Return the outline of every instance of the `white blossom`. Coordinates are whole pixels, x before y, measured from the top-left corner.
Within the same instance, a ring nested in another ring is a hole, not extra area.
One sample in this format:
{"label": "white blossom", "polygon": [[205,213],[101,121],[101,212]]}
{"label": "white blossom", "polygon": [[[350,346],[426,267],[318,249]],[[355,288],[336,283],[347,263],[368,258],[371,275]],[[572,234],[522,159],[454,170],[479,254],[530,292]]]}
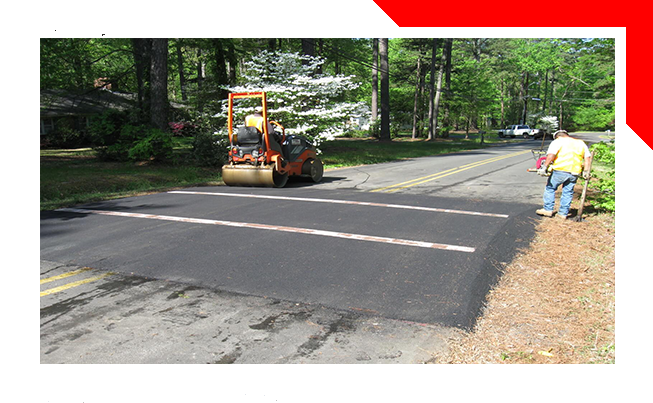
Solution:
{"label": "white blossom", "polygon": [[[245,70],[243,79],[244,84],[228,88],[232,92],[246,92],[263,91],[267,93],[268,105],[268,116],[284,125],[287,134],[296,134],[308,137],[316,146],[344,133],[344,121],[360,107],[361,103],[338,102],[333,100],[347,91],[357,88],[360,84],[355,81],[355,76],[315,74],[316,70],[326,62],[323,58],[306,56],[295,53],[277,53],[262,51],[244,64]],[[226,106],[217,115],[226,116]]]}

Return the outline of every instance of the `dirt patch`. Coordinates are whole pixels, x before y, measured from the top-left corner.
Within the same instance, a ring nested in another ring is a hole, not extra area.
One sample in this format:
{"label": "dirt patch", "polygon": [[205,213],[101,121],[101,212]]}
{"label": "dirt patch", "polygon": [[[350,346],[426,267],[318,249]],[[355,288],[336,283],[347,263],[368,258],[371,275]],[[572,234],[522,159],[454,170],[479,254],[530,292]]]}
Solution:
{"label": "dirt patch", "polygon": [[486,306],[474,329],[470,332],[461,332],[449,340],[449,355],[436,357],[436,363],[615,363],[615,222],[613,214],[590,214],[581,222],[551,218],[544,219],[538,224],[536,237],[528,249],[519,254],[507,268],[497,286],[489,293]]}

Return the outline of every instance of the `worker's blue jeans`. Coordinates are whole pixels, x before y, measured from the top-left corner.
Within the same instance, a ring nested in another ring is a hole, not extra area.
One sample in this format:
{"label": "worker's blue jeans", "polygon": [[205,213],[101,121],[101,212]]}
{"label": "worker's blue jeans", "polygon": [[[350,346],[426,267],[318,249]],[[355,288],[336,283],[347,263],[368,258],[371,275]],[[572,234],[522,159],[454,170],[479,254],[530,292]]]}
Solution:
{"label": "worker's blue jeans", "polygon": [[564,216],[568,215],[573,196],[574,186],[577,180],[577,176],[565,171],[556,171],[554,170],[548,179],[546,187],[543,195],[544,209],[548,211],[553,211],[555,204],[555,193],[559,186],[562,185],[562,192],[560,200],[560,206],[558,214]]}

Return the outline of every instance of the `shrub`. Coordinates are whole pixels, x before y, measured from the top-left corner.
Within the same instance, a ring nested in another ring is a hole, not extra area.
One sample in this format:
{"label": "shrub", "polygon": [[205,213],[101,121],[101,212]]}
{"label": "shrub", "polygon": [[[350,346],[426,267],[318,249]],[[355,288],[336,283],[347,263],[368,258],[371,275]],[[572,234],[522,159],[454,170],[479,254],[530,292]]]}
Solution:
{"label": "shrub", "polygon": [[201,166],[220,167],[225,164],[227,160],[228,137],[224,135],[213,134],[206,132],[200,132],[194,136],[192,154],[197,164]]}
{"label": "shrub", "polygon": [[197,133],[198,126],[192,123],[181,121],[183,122],[169,122],[169,126],[171,130],[173,135],[177,136],[190,137]]}
{"label": "shrub", "polygon": [[76,117],[64,117],[56,120],[55,125],[55,129],[44,136],[45,143],[48,147],[67,148],[76,148],[81,147],[89,143],[88,137],[84,131],[76,123]]}
{"label": "shrub", "polygon": [[172,138],[171,134],[162,131],[158,129],[149,128],[140,133],[139,134],[143,137],[133,142],[127,153],[130,160],[137,161],[147,160],[164,161],[169,160],[172,156],[173,149],[172,144]]}
{"label": "shrub", "polygon": [[595,153],[594,160],[608,164],[615,165],[615,142],[608,143],[602,142],[591,145],[591,150]]}
{"label": "shrub", "polygon": [[82,146],[87,143],[87,137],[81,132],[69,127],[61,127],[45,135],[46,144],[50,147],[65,148],[77,148]]}
{"label": "shrub", "polygon": [[91,120],[89,128],[89,132],[93,145],[97,147],[105,147],[116,143],[119,139],[122,127],[127,124],[133,123],[129,115],[123,112],[112,110],[108,110],[100,115],[93,117]]}
{"label": "shrub", "polygon": [[594,159],[593,164],[602,169],[593,169],[594,172],[599,172],[596,176],[597,180],[591,183],[591,189],[598,191],[598,194],[593,197],[591,202],[594,207],[608,212],[615,212],[616,208],[615,198],[616,194],[615,167],[615,142],[607,143],[601,142],[593,145],[589,148],[594,152]]}
{"label": "shrub", "polygon": [[172,135],[144,124],[140,124],[127,113],[113,110],[109,110],[91,120],[90,131],[92,145],[99,158],[106,161],[136,161],[149,160],[164,161],[171,158],[173,149]]}
{"label": "shrub", "polygon": [[375,120],[371,122],[369,129],[369,135],[370,137],[379,138],[380,136],[380,129],[381,121],[380,117]]}

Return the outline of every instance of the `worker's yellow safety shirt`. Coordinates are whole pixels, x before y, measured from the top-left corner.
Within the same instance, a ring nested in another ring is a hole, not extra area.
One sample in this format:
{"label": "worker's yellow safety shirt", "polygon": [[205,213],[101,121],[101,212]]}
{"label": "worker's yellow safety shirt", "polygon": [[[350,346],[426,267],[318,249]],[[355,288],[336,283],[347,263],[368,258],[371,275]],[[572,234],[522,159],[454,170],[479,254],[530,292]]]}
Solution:
{"label": "worker's yellow safety shirt", "polygon": [[251,126],[255,127],[261,132],[263,132],[263,126],[264,120],[263,116],[256,114],[252,115],[250,115],[246,116],[245,121],[245,125],[247,126]]}
{"label": "worker's yellow safety shirt", "polygon": [[556,155],[552,163],[552,170],[569,172],[575,175],[580,175],[583,169],[584,158],[590,154],[589,150],[586,144],[581,140],[570,137],[560,137],[552,142],[549,147],[547,153]]}

